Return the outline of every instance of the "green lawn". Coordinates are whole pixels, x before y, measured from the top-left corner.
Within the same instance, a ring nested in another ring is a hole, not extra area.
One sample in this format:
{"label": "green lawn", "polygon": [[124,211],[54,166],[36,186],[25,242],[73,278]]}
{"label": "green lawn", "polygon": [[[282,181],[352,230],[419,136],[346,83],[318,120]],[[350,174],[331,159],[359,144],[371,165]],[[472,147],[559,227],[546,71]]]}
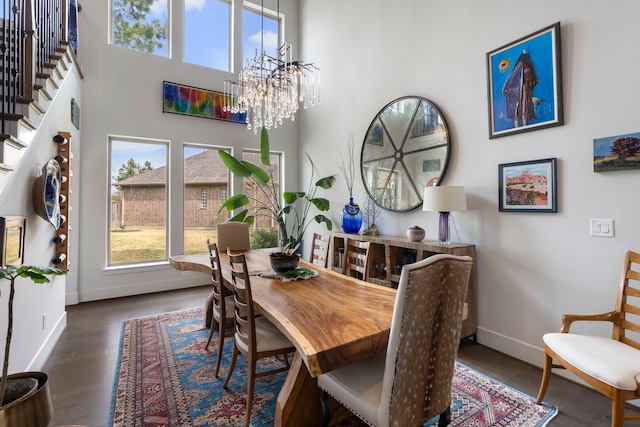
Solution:
{"label": "green lawn", "polygon": [[[165,247],[166,235],[164,228],[133,228],[123,230],[115,229],[111,231],[111,264],[127,263],[160,260],[166,259]],[[206,240],[216,241],[217,235],[215,229],[209,229],[196,228],[185,230],[185,247],[184,253],[189,254],[206,252]]]}
{"label": "green lawn", "polygon": [[[117,264],[165,260],[167,256],[165,252],[166,233],[164,228],[141,228],[111,229],[111,264]],[[217,239],[217,233],[215,228],[190,228],[185,230],[185,239],[184,254],[202,253],[207,251],[205,240],[209,239],[214,243]],[[272,247],[277,246],[277,229],[264,230],[251,231],[251,248]]]}

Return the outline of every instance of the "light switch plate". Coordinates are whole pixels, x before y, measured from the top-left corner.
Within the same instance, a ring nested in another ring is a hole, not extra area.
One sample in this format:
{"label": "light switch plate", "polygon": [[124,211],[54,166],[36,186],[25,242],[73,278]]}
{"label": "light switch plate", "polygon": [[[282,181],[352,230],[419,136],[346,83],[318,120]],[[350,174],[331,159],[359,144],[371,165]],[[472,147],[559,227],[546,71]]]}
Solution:
{"label": "light switch plate", "polygon": [[596,237],[614,237],[614,219],[590,219],[590,235]]}

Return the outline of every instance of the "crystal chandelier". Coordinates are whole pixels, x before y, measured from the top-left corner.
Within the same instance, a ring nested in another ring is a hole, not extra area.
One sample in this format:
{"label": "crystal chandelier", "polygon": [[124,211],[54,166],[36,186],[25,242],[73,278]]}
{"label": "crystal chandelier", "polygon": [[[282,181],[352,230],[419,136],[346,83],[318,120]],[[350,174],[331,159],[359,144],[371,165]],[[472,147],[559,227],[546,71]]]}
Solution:
{"label": "crystal chandelier", "polygon": [[[264,1],[262,1],[262,11],[261,52],[256,54],[254,58],[247,61],[244,68],[239,72],[239,81],[224,81],[224,111],[228,111],[234,114],[241,113],[246,113],[247,129],[253,129],[255,134],[263,127],[267,129],[276,128],[283,123],[284,119],[295,120],[295,114],[299,107],[299,103],[303,103],[303,109],[320,102],[320,70],[312,63],[306,63],[293,59],[293,49],[291,44],[285,41],[283,45],[279,47],[275,58],[265,53],[264,46]],[[280,41],[279,0],[277,4],[278,34],[278,41]]]}

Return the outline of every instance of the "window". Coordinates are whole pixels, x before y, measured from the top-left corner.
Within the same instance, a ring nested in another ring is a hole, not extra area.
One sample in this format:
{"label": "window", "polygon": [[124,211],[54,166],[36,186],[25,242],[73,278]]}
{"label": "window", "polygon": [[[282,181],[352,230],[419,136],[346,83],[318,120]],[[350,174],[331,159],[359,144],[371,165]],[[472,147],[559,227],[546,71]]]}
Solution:
{"label": "window", "polygon": [[222,200],[217,200],[216,195],[226,194],[229,184],[229,174],[217,152],[218,148],[207,147],[192,145],[185,145],[184,150],[184,250],[183,254],[203,253],[206,249],[205,245],[206,239],[216,242],[216,225],[227,220],[229,216],[226,210],[218,214]]}
{"label": "window", "polygon": [[[277,57],[277,50],[280,43],[278,40],[278,21],[274,12],[264,9],[264,22],[262,18],[262,10],[260,6],[249,3],[245,3],[245,7],[243,15],[243,64],[256,57],[256,53],[260,54],[263,45],[266,53],[270,56]],[[264,37],[262,37],[262,30],[264,24]]]}
{"label": "window", "polygon": [[184,26],[185,30],[184,39],[184,61],[190,63],[229,72],[231,68],[230,64],[231,54],[230,38],[231,5],[229,0],[186,0],[184,6]]}
{"label": "window", "polygon": [[[233,45],[231,33],[234,23],[231,0],[184,0],[184,34],[174,35],[174,42],[184,44],[184,57],[179,59],[185,62],[228,72],[238,73],[233,68],[233,56],[242,49],[243,65],[261,51],[262,45],[269,56],[276,57],[278,47],[284,40],[278,40],[278,18],[275,11],[264,9],[258,4],[244,2],[243,17],[243,37]],[[110,44],[166,57],[171,56],[169,40],[173,6],[173,0],[111,0],[112,14]],[[280,22],[284,21],[284,15],[280,15]]]}
{"label": "window", "polygon": [[227,192],[226,188],[222,188],[220,191],[220,198],[221,202],[224,202],[227,198]]}
{"label": "window", "polygon": [[110,220],[109,248],[107,264],[114,265],[153,262],[167,259],[167,163],[168,143],[159,141],[112,138],[110,142],[111,209]]}
{"label": "window", "polygon": [[[256,151],[246,150],[243,153],[243,160],[261,166],[266,170],[270,177],[270,181],[268,185],[271,185],[271,180],[275,185],[276,193],[280,195],[281,171],[281,156],[277,153],[270,153],[270,167],[263,166],[260,161],[260,153]],[[243,178],[243,191],[250,200],[261,200],[261,205],[265,205],[265,198],[269,193],[264,191],[256,185],[252,179]],[[277,228],[277,224],[271,215],[265,213],[256,215],[253,229],[264,229]],[[250,203],[247,208],[252,215],[256,212],[255,205]]]}
{"label": "window", "polygon": [[167,57],[169,53],[167,37],[168,32],[168,19],[169,1],[151,0],[112,0],[112,21],[111,44],[124,47],[141,52],[145,52]]}
{"label": "window", "polygon": [[201,209],[206,209],[207,207],[207,190],[208,189],[204,188],[202,189],[201,190]]}

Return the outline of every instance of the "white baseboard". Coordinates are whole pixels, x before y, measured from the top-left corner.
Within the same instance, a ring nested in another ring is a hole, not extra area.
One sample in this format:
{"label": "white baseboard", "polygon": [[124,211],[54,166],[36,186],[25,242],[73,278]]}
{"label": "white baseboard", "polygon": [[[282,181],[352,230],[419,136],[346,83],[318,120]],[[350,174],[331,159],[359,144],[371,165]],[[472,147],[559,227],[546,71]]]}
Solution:
{"label": "white baseboard", "polygon": [[65,310],[60,318],[59,318],[54,327],[36,354],[27,367],[25,371],[41,371],[63,332],[66,327],[67,321],[67,313]]}
{"label": "white baseboard", "polygon": [[184,279],[172,279],[164,281],[158,281],[143,283],[128,284],[121,286],[111,286],[106,288],[96,289],[89,291],[83,291],[80,289],[78,301],[77,303],[130,296],[139,295],[150,293],[189,288],[203,286],[211,283],[210,277],[198,274]]}

